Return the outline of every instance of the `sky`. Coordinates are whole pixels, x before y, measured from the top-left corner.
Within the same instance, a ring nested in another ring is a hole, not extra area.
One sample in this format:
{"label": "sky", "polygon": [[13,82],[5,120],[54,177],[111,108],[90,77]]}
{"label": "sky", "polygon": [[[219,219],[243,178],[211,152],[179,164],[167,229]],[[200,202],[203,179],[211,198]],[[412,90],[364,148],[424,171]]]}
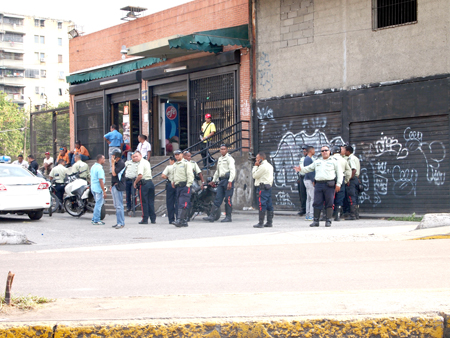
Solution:
{"label": "sky", "polygon": [[147,8],[146,12],[141,12],[143,16],[158,12],[192,1],[193,0],[111,0],[107,1],[91,0],[78,0],[74,1],[60,0],[44,0],[40,1],[32,0],[21,0],[12,1],[2,0],[0,6],[0,12],[4,12],[18,14],[36,16],[47,18],[69,20],[82,27],[85,34],[91,33],[100,30],[126,22],[119,19],[128,13],[119,9],[130,5],[131,6]]}

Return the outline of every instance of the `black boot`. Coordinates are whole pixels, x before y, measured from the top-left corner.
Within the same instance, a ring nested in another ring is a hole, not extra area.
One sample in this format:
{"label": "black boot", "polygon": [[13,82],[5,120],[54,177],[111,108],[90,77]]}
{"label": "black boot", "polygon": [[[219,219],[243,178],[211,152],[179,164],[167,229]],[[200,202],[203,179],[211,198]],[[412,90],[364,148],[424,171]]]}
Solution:
{"label": "black boot", "polygon": [[273,220],[274,212],[273,210],[271,211],[267,211],[267,221],[264,225],[264,227],[272,227],[273,225]]}
{"label": "black boot", "polygon": [[333,212],[333,208],[327,208],[326,211],[326,222],[325,226],[328,227],[330,227],[332,223]]}
{"label": "black boot", "polygon": [[263,211],[259,211],[259,223],[253,226],[255,228],[264,228],[264,223],[265,213],[267,212]]}
{"label": "black boot", "polygon": [[213,204],[210,210],[210,212],[208,216],[203,218],[203,220],[211,222],[214,222],[215,220],[215,215],[218,209],[218,207],[217,206]]}
{"label": "black boot", "polygon": [[356,206],[355,215],[355,217],[358,221],[360,219],[359,214],[359,205]]}
{"label": "black boot", "polygon": [[321,214],[320,221],[326,221],[326,209],[323,209]]}
{"label": "black boot", "polygon": [[340,221],[340,216],[341,208],[340,206],[336,206],[334,212],[334,221]]}
{"label": "black boot", "polygon": [[349,217],[345,219],[348,220],[356,220],[356,205],[352,205],[350,206],[350,210]]}
{"label": "black boot", "polygon": [[177,227],[182,227],[182,220],[181,216],[184,209],[178,209],[178,215],[177,220],[172,223],[174,225]]}
{"label": "black boot", "polygon": [[221,223],[228,222],[232,222],[231,214],[232,212],[232,207],[227,204],[225,204],[225,208],[226,216],[222,221],[221,219]]}
{"label": "black boot", "polygon": [[182,212],[180,218],[181,216],[181,227],[188,227],[188,211],[190,211],[186,208],[187,209],[182,209]]}
{"label": "black boot", "polygon": [[319,227],[319,221],[321,210],[319,209],[314,209],[314,218],[313,223],[310,224],[310,227]]}

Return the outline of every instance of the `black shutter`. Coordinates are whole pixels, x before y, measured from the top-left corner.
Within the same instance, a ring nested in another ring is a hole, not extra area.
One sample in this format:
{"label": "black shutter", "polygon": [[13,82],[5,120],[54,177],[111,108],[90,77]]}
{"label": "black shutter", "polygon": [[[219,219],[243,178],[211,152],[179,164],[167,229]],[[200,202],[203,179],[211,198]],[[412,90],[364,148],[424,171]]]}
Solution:
{"label": "black shutter", "polygon": [[77,140],[81,141],[84,146],[88,149],[91,159],[93,159],[99,154],[103,154],[104,149],[103,130],[103,97],[76,102]]}

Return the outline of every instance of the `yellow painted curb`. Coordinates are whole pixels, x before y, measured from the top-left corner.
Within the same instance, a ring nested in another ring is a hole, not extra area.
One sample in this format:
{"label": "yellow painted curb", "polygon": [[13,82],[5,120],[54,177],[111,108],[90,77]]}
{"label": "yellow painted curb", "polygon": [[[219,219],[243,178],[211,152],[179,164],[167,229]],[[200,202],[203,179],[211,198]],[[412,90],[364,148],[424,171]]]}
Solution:
{"label": "yellow painted curb", "polygon": [[[220,321],[158,322],[136,321],[120,323],[115,322],[86,324],[74,323],[59,323],[55,328],[52,324],[29,325],[21,323],[0,324],[0,338],[25,338],[29,337],[52,338],[117,338],[128,337],[179,338],[183,337],[198,338],[268,338],[303,337],[307,338],[326,337],[352,338],[361,337],[366,338],[370,337],[385,338],[395,337],[444,338],[444,316],[426,316],[424,317],[408,317],[349,319],[290,319],[286,320]],[[446,330],[449,324],[445,319]]]}
{"label": "yellow painted curb", "polygon": [[412,239],[414,240],[425,240],[442,239],[450,239],[450,234],[444,234],[440,235],[434,235],[422,237]]}

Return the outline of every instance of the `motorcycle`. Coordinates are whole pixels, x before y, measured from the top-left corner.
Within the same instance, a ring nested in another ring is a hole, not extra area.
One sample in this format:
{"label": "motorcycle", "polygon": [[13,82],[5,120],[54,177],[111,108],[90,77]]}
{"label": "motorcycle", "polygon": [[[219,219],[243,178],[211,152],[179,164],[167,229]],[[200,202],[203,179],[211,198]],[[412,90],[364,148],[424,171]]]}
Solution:
{"label": "motorcycle", "polygon": [[[189,209],[188,216],[188,220],[194,219],[200,212],[205,213],[209,216],[210,215],[214,199],[215,199],[217,191],[217,187],[212,187],[208,184],[204,184],[204,189],[202,190],[200,185],[195,180],[191,187],[191,205]],[[221,213],[219,208],[216,213],[215,218],[216,221],[220,219]],[[212,178],[207,178],[208,183],[211,182]]]}
{"label": "motorcycle", "polygon": [[[71,216],[75,217],[79,217],[83,215],[86,211],[93,212],[95,205],[95,200],[88,183],[86,180],[79,177],[79,173],[75,173],[67,176],[65,190],[66,196],[63,203],[65,209]],[[104,220],[106,213],[105,205],[103,204],[101,210],[100,220]]]}

